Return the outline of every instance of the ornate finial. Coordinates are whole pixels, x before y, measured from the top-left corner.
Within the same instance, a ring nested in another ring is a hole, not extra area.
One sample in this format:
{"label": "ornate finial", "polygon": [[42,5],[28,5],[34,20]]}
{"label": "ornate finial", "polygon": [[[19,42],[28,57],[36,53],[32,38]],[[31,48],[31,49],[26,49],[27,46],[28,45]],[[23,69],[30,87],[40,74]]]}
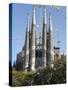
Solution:
{"label": "ornate finial", "polygon": [[35,12],[35,8],[36,8],[34,4],[33,7],[33,24],[36,24]]}
{"label": "ornate finial", "polygon": [[49,15],[49,25],[50,29],[48,30],[52,31],[52,18],[50,12]]}

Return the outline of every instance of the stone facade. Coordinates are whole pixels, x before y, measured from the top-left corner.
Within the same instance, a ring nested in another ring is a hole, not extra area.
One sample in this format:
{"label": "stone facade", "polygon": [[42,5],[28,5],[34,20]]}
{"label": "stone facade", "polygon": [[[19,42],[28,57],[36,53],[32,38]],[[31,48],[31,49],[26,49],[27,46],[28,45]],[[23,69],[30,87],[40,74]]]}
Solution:
{"label": "stone facade", "polygon": [[[26,34],[25,40],[25,44],[23,50],[19,53],[17,55],[17,61],[16,59],[17,64],[17,68],[21,68],[22,70],[31,71],[35,71],[40,68],[44,68],[48,65],[53,66],[54,56],[55,55],[54,50],[53,40],[52,36],[53,38],[52,29],[52,23],[51,16],[49,16],[49,29],[47,33],[47,28],[46,15],[46,11],[44,7],[44,11],[43,21],[42,36],[42,44],[41,45],[39,44],[37,44],[36,37],[36,17],[35,12],[36,14],[35,9],[35,7],[33,7],[33,11],[32,22],[31,32],[30,29],[30,28],[29,24],[30,26],[29,19],[28,17],[27,19]],[[40,46],[40,49],[39,47]]]}

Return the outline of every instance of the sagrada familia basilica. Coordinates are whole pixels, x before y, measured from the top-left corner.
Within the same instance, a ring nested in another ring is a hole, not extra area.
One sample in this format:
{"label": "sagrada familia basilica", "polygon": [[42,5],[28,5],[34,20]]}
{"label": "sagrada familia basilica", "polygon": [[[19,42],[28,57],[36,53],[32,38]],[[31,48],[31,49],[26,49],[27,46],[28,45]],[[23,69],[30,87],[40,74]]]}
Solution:
{"label": "sagrada familia basilica", "polygon": [[54,47],[53,34],[52,23],[51,14],[49,17],[49,26],[47,31],[47,25],[46,14],[46,10],[45,6],[44,8],[43,23],[42,24],[43,28],[42,26],[42,36],[40,37],[40,41],[41,42],[37,43],[36,34],[36,9],[37,8],[33,7],[32,22],[31,31],[30,28],[30,19],[28,14],[27,18],[26,33],[25,39],[25,43],[21,51],[21,53],[20,51],[17,55],[16,63],[17,69],[20,69],[24,71],[24,70],[27,71],[35,71],[41,68],[46,68],[47,65],[48,67],[48,65],[52,67],[53,67],[53,63],[55,58],[55,55],[59,57],[59,54],[54,52],[57,50],[59,50],[59,46],[58,48]]}

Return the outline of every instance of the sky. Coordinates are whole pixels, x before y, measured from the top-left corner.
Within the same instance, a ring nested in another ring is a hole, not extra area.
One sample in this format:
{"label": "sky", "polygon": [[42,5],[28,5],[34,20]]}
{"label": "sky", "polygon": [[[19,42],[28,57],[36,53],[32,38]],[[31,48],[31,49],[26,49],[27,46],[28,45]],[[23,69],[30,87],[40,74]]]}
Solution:
{"label": "sky", "polygon": [[[16,60],[16,56],[22,49],[24,45],[25,39],[26,26],[27,22],[27,15],[29,12],[30,18],[30,25],[31,27],[32,17],[32,12],[33,8],[31,4],[14,3],[13,5],[12,3],[12,63]],[[64,50],[66,53],[65,49],[66,51],[66,7],[62,6],[60,7],[59,5],[59,9],[49,6],[46,6],[46,13],[47,27],[48,29],[48,25],[49,15],[51,15],[52,19],[53,34],[54,42],[54,46],[57,46],[57,40],[60,39],[60,51],[62,54]],[[36,28],[37,35],[38,37],[39,28],[37,27],[39,25],[39,15],[41,15],[41,19],[43,15],[43,13],[42,15],[43,11],[41,11],[41,14],[38,13],[40,13],[39,11],[39,7],[37,4],[36,9],[36,22],[37,26],[36,26],[37,30]],[[59,35],[58,33],[59,30]]]}

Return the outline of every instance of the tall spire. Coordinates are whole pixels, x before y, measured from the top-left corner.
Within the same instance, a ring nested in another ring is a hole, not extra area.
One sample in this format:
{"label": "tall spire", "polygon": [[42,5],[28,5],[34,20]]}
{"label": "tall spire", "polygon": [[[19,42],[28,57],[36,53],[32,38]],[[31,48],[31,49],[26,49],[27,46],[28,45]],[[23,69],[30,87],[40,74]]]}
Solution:
{"label": "tall spire", "polygon": [[36,40],[35,42],[36,36],[36,25],[35,12],[35,6],[33,6],[33,12],[32,23],[31,36],[31,47],[30,56],[31,66],[31,70],[34,71],[35,71],[35,51],[36,45],[35,44]]}
{"label": "tall spire", "polygon": [[53,49],[53,34],[52,23],[52,19],[50,14],[49,19],[49,28],[50,40],[51,44],[50,42],[51,45],[51,49]]}
{"label": "tall spire", "polygon": [[46,22],[46,18],[45,14],[46,16],[45,8],[44,6],[43,10],[44,8],[44,14],[45,12],[43,19],[43,26],[42,39],[42,64],[45,68],[46,66],[46,36],[47,32],[46,28],[47,30]]}
{"label": "tall spire", "polygon": [[25,56],[25,70],[28,70],[29,64],[29,28],[30,30],[29,23],[29,15],[27,13],[27,24],[26,29],[26,33],[25,46],[25,54],[24,52]]}
{"label": "tall spire", "polygon": [[33,21],[33,24],[36,24],[35,12],[35,5],[33,5],[33,19],[32,17]]}
{"label": "tall spire", "polygon": [[42,11],[43,7],[42,5],[39,5],[39,29],[38,27],[39,31],[39,34],[38,32],[39,38],[39,48],[41,51],[42,47],[42,34],[43,22],[43,14],[42,16],[43,12],[42,14],[43,10]]}
{"label": "tall spire", "polygon": [[53,42],[53,34],[52,29],[53,31],[52,27],[52,23],[51,14],[49,17],[49,38],[48,36],[49,40],[48,43],[49,41],[48,45],[49,43],[48,52],[49,56],[48,57],[49,65],[50,63],[52,67],[54,59],[54,55]]}
{"label": "tall spire", "polygon": [[29,23],[30,25],[29,18],[29,13],[27,13],[27,31],[28,33],[30,28],[29,25],[30,27]]}
{"label": "tall spire", "polygon": [[50,14],[49,18],[49,22],[50,28],[49,30],[52,32],[53,28],[52,30],[52,19]]}

